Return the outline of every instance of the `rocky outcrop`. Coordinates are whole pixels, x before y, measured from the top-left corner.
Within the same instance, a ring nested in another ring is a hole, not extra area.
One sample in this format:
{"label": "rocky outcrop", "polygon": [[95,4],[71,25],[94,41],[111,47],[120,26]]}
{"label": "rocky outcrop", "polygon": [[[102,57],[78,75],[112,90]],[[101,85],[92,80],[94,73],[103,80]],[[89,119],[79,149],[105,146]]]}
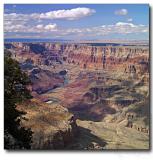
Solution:
{"label": "rocky outcrop", "polygon": [[75,118],[72,114],[68,112],[68,110],[57,103],[47,104],[41,102],[37,99],[32,99],[31,101],[27,101],[27,102],[18,106],[18,109],[27,112],[25,120],[26,119],[28,119],[28,121],[22,120],[21,126],[22,125],[23,125],[28,128],[30,127],[32,129],[33,133],[32,140],[33,142],[31,148],[34,149],[63,149],[68,145],[72,143],[74,139],[78,134],[78,129]]}
{"label": "rocky outcrop", "polygon": [[90,121],[82,121],[78,120],[78,125],[82,130],[80,133],[81,136],[79,138],[77,142],[83,146],[84,146],[85,149],[90,150],[96,150],[119,149],[149,149],[149,135],[143,132],[138,132],[137,130],[126,127],[123,126],[117,123],[96,122]]}

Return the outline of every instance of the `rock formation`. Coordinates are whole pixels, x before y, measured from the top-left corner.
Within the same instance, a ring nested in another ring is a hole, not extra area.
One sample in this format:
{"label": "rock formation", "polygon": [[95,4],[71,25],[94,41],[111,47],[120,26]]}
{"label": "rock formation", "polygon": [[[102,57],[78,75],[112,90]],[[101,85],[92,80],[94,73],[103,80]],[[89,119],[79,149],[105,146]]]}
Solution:
{"label": "rock formation", "polygon": [[[123,67],[124,71],[127,72],[131,72],[133,68],[135,73],[136,72],[141,72],[139,71],[143,69],[141,68],[147,68],[148,70],[149,60],[149,48],[146,46],[92,46],[88,44],[66,44],[46,43],[18,43],[14,42],[16,43],[7,43],[6,42],[5,47],[11,49],[18,55],[25,55],[21,58],[20,56],[20,60],[25,60],[24,59],[29,57],[33,60],[35,64],[42,65],[40,64],[47,65],[53,65],[54,63],[55,62],[62,63],[62,61],[65,61],[69,63],[76,64],[80,65],[82,68],[99,67],[104,69],[108,69],[119,67]],[[34,57],[30,56],[28,55],[34,55]]]}
{"label": "rock formation", "polygon": [[[23,104],[18,105],[18,109],[27,113],[26,117],[22,120],[22,124],[26,127],[30,127],[34,133],[33,132],[32,145],[32,149],[63,149],[74,140],[74,137],[78,135],[78,130],[74,116],[70,113],[69,113],[67,109],[61,106],[60,104],[56,103],[51,104],[43,103],[37,99],[32,99],[32,100],[24,102]],[[29,120],[27,122],[26,118],[27,119]]]}

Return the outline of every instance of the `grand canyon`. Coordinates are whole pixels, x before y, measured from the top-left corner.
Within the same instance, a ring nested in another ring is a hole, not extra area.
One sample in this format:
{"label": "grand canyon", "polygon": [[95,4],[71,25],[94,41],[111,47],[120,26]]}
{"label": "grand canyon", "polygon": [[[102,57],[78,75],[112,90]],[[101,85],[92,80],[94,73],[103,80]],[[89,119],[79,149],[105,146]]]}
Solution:
{"label": "grand canyon", "polygon": [[4,42],[5,49],[12,53],[11,57],[19,62],[21,70],[27,74],[32,82],[27,87],[33,97],[17,105],[18,109],[27,113],[25,117],[21,122],[22,126],[29,128],[33,131],[31,149],[38,149],[90,150],[125,149],[149,149],[150,144],[149,141],[149,123],[150,119],[149,104],[149,75],[150,71],[149,56],[149,44],[138,44],[104,43],[54,42]]}
{"label": "grand canyon", "polygon": [[133,151],[147,151],[151,149],[151,135],[150,78],[151,74],[150,65],[151,60],[150,51],[150,34],[149,30],[150,10],[149,4],[79,4],[14,4],[4,4],[4,149],[9,150],[18,150],[79,151],[116,151],[120,150]]}

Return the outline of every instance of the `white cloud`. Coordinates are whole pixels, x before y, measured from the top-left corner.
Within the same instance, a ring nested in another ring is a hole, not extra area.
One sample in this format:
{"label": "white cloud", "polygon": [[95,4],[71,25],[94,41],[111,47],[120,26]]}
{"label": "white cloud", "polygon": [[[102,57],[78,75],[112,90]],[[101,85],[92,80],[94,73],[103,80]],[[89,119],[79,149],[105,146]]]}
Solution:
{"label": "white cloud", "polygon": [[54,23],[50,23],[45,25],[44,24],[28,25],[24,23],[20,24],[21,23],[14,23],[10,24],[12,23],[8,21],[4,23],[6,24],[5,25],[4,30],[6,34],[6,36],[11,34],[12,32],[15,35],[24,33],[24,36],[27,35],[31,36],[30,35],[30,34],[34,37],[42,36],[46,38],[51,37],[49,36],[56,37],[72,36],[76,37],[80,36],[85,37],[90,36],[94,37],[95,36],[99,36],[115,34],[125,34],[123,35],[130,34],[137,34],[148,33],[149,31],[149,25],[137,24],[122,22],[117,22],[116,24],[104,25],[92,27],[80,28],[63,28]]}
{"label": "white cloud", "polygon": [[5,23],[4,31],[7,32],[12,32],[27,33],[37,33],[50,32],[57,31],[57,26],[54,22],[54,24],[50,24],[46,25],[41,24],[34,26],[21,24],[19,25],[20,24],[15,24],[11,25],[11,23]]}
{"label": "white cloud", "polygon": [[123,16],[128,14],[128,10],[126,9],[119,9],[121,10],[116,10],[114,13],[117,15],[123,15]]}
{"label": "white cloud", "polygon": [[134,19],[130,18],[126,20],[129,22],[132,22],[133,20]]}
{"label": "white cloud", "polygon": [[147,30],[149,29],[145,29],[141,31],[144,32],[144,33],[149,31]]}
{"label": "white cloud", "polygon": [[49,24],[47,25],[43,28],[49,31],[51,30],[52,31],[56,29],[57,27],[57,25],[55,24]]}
{"label": "white cloud", "polygon": [[[57,10],[44,13],[36,13],[28,14],[12,13],[8,13],[4,14],[4,28],[5,32],[34,32],[38,33],[43,32],[48,32],[57,31],[57,27],[58,28],[56,24],[50,24],[52,23],[45,25],[41,23],[43,23],[43,21],[51,19],[59,19],[74,20],[82,18],[88,16],[93,15],[91,14],[95,13],[95,10],[88,8],[72,8],[74,9],[64,10]],[[38,24],[39,23],[40,23],[42,24]]]}
{"label": "white cloud", "polygon": [[93,15],[91,14],[95,13],[95,10],[88,8],[72,8],[74,9],[64,10],[57,10],[44,13],[40,13],[24,14],[11,13],[9,14],[4,14],[4,20],[8,20],[23,19],[28,19],[26,20],[35,19],[59,19],[74,20],[82,18],[88,16]]}
{"label": "white cloud", "polygon": [[141,33],[147,32],[149,31],[149,27],[145,25],[137,25],[132,23],[118,22],[118,23],[110,25],[105,25],[93,27],[87,28],[76,28],[64,30],[62,31],[66,34],[64,35],[69,34],[75,33],[76,35],[80,33],[84,33],[84,37],[85,35],[89,35],[91,34],[97,36],[95,35],[99,35],[103,36],[101,35],[117,34],[124,34]]}
{"label": "white cloud", "polygon": [[40,24],[36,26],[36,28],[41,29],[43,29],[44,26],[41,24]]}
{"label": "white cloud", "polygon": [[66,10],[62,10],[52,11],[45,13],[40,14],[39,17],[39,18],[44,19],[62,19],[73,20],[88,16],[93,15],[91,14],[95,13],[95,10],[88,8],[73,8],[75,9]]}
{"label": "white cloud", "polygon": [[36,29],[43,31],[41,32],[46,31],[55,31],[57,28],[57,24],[53,23],[55,24],[50,24],[46,25],[40,24],[36,26]]}
{"label": "white cloud", "polygon": [[119,26],[121,27],[124,26],[135,27],[137,26],[132,23],[119,22],[118,21],[115,25],[115,26]]}

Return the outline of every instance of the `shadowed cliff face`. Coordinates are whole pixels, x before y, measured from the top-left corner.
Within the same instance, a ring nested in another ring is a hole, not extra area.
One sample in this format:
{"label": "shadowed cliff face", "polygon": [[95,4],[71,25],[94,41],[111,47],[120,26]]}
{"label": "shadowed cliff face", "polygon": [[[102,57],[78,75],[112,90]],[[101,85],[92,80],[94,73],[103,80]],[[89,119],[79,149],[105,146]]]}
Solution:
{"label": "shadowed cliff face", "polygon": [[44,94],[42,93],[48,92],[54,89],[62,86],[66,83],[67,79],[67,72],[66,70],[56,71],[49,70],[45,69],[44,68],[37,65],[34,65],[33,61],[29,59],[28,59],[22,63],[20,63],[20,66],[22,70],[26,71],[29,76],[29,77],[31,81],[31,86],[28,88],[32,91],[30,92],[36,92],[38,94]]}
{"label": "shadowed cliff face", "polygon": [[38,93],[39,94],[41,94],[56,88],[62,86],[64,83],[64,77],[57,73],[54,73],[50,71],[41,69],[39,68],[35,68],[33,69],[29,72],[30,78],[32,82],[32,91],[34,91]]}

